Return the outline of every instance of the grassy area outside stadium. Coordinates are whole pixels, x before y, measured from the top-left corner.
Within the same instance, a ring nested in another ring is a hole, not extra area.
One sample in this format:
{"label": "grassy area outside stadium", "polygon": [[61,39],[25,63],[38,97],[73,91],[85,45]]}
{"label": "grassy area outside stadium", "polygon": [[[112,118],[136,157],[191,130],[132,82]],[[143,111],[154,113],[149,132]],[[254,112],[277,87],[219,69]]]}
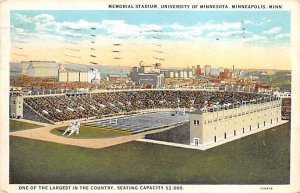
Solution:
{"label": "grassy area outside stadium", "polygon": [[28,129],[32,129],[40,127],[43,127],[40,125],[29,123],[24,122],[15,120],[10,120],[9,123],[9,131],[11,132],[24,130]]}
{"label": "grassy area outside stadium", "polygon": [[9,180],[11,184],[42,184],[46,183],[65,184],[163,184],[289,184],[290,164],[290,126],[288,122],[287,124],[282,125],[205,151],[193,150],[140,142],[132,142],[101,149],[90,149],[16,137],[10,137],[10,178]]}

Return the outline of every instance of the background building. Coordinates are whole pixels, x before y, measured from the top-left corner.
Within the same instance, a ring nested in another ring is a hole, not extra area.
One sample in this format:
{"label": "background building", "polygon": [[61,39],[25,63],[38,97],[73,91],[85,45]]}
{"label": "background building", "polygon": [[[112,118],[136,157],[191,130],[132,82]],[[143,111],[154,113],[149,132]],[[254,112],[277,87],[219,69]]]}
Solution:
{"label": "background building", "polygon": [[200,65],[197,65],[196,69],[195,70],[195,75],[198,79],[201,75],[201,70]]}
{"label": "background building", "polygon": [[229,79],[231,76],[228,68],[225,68],[224,71],[219,73],[219,77],[223,79]]}
{"label": "background building", "polygon": [[140,65],[140,67],[133,67],[129,75],[131,79],[135,84],[137,86],[141,86],[146,88],[148,87],[155,88],[159,88],[164,87],[165,82],[165,78],[164,74],[160,72],[160,69],[156,68],[155,68],[152,66]]}
{"label": "background building", "polygon": [[164,74],[165,78],[172,78],[187,79],[192,78],[194,77],[193,73],[193,69],[161,69],[160,72]]}
{"label": "background building", "polygon": [[21,64],[21,75],[26,76],[27,76],[27,72],[29,64],[29,61],[22,61]]}
{"label": "background building", "polygon": [[218,77],[220,72],[219,69],[215,68],[211,68],[213,69],[210,69],[210,75],[208,76],[217,77]]}
{"label": "background building", "polygon": [[58,77],[58,81],[61,82],[86,82],[93,83],[100,82],[101,78],[100,73],[98,70],[99,69],[91,69],[87,71],[66,71],[63,67],[59,70]]}
{"label": "background building", "polygon": [[[22,62],[22,75],[24,72],[24,76],[27,72],[27,76],[32,77],[46,77],[51,78],[49,77],[56,78],[58,77],[58,74],[59,64],[58,64],[54,61],[29,61],[27,62]],[[28,66],[27,71],[26,73],[26,66]]]}
{"label": "background building", "polygon": [[205,65],[204,68],[204,75],[206,76],[210,76],[211,74],[211,66],[209,65]]}

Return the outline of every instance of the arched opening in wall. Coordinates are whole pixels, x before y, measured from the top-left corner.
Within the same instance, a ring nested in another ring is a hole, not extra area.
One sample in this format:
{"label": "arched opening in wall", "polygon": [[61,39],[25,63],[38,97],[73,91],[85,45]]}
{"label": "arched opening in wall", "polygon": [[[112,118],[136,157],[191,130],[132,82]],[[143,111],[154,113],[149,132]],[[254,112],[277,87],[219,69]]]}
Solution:
{"label": "arched opening in wall", "polygon": [[16,117],[15,113],[12,113],[12,118],[15,118]]}
{"label": "arched opening in wall", "polygon": [[224,137],[226,140],[227,135],[226,137],[226,133],[224,133]]}
{"label": "arched opening in wall", "polygon": [[199,144],[199,138],[194,138],[194,142],[195,146],[198,146]]}
{"label": "arched opening in wall", "polygon": [[234,130],[234,136],[236,136],[236,130]]}
{"label": "arched opening in wall", "polygon": [[243,132],[244,134],[245,130],[243,127]]}
{"label": "arched opening in wall", "polygon": [[258,124],[258,129],[259,127],[259,122]]}
{"label": "arched opening in wall", "polygon": [[264,122],[264,127],[265,125],[265,120]]}
{"label": "arched opening in wall", "polygon": [[216,136],[214,136],[214,142],[216,142]]}
{"label": "arched opening in wall", "polygon": [[251,124],[250,126],[250,132],[251,130]]}
{"label": "arched opening in wall", "polygon": [[277,123],[278,121],[278,116],[277,118]]}
{"label": "arched opening in wall", "polygon": [[271,125],[272,123],[272,118],[271,120]]}

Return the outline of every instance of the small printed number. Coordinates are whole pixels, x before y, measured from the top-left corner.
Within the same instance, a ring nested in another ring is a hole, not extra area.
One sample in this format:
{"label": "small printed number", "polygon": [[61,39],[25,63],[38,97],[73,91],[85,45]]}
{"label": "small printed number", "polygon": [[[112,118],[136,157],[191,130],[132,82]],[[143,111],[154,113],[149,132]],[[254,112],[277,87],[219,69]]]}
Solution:
{"label": "small printed number", "polygon": [[183,187],[181,186],[166,186],[166,190],[183,190]]}
{"label": "small printed number", "polygon": [[273,190],[273,188],[271,187],[260,187],[260,190]]}

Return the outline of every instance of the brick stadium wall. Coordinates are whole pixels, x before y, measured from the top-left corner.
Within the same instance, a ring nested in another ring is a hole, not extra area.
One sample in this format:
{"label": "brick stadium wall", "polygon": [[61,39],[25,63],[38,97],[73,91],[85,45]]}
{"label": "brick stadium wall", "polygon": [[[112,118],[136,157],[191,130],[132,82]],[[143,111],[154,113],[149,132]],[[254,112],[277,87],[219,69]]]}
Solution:
{"label": "brick stadium wall", "polygon": [[149,134],[144,137],[147,139],[149,139],[161,141],[171,142],[185,144],[190,144],[190,129],[189,122],[188,122],[183,125],[181,125],[172,129],[160,132],[159,133]]}

